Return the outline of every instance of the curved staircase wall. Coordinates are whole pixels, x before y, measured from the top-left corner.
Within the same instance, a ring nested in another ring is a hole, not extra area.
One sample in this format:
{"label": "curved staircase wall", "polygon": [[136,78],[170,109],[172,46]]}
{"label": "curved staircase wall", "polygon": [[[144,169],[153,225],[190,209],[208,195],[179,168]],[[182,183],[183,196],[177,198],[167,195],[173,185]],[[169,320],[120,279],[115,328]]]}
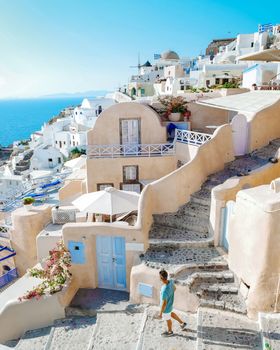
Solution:
{"label": "curved staircase wall", "polygon": [[253,116],[249,122],[249,152],[264,146],[268,144],[272,140],[280,137],[280,124],[279,120],[280,112],[280,101],[277,102],[270,106],[258,112]]}
{"label": "curved staircase wall", "polygon": [[[183,166],[149,185],[150,189],[152,192],[152,214],[157,214],[176,211],[180,206],[186,203],[189,199],[191,194],[200,189],[202,183],[206,180],[207,176],[224,168],[225,163],[229,162],[234,159],[234,154],[232,138],[232,131],[230,125],[226,124],[218,128],[213,135],[212,139],[198,148],[197,152],[193,159]],[[148,197],[146,201],[145,194],[148,192],[142,192],[142,203],[148,203]]]}

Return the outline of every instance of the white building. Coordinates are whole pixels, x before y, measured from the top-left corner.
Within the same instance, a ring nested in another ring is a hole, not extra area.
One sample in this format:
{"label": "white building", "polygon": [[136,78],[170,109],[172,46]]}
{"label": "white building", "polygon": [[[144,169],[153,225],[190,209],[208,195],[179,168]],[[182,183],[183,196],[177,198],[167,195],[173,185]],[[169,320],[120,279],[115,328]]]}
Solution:
{"label": "white building", "polygon": [[20,175],[14,175],[12,171],[8,166],[4,166],[0,171],[0,201],[1,203],[8,199],[11,199],[17,195],[20,195],[25,189],[24,177]]}
{"label": "white building", "polygon": [[[139,66],[139,70],[138,75],[132,75],[130,82],[128,86],[128,94],[133,97],[154,96],[152,95],[157,94],[165,93],[165,87],[166,83],[162,84],[162,82],[166,82],[167,78],[172,78],[180,76],[185,76],[184,68],[189,67],[190,61],[189,59],[185,58],[180,59],[179,55],[173,51],[169,50],[159,55],[159,59],[155,59],[154,63],[152,65],[148,60],[143,66]],[[166,73],[168,68],[170,68],[169,72],[173,71],[177,74],[171,73],[169,77],[167,73]],[[168,84],[173,85],[173,78],[172,81]],[[180,74],[177,73],[180,71]]]}
{"label": "white building", "polygon": [[243,73],[243,78],[242,87],[251,89],[254,84],[258,86],[263,86],[268,85],[279,84],[280,82],[280,64],[274,63],[267,63],[263,62],[265,63],[258,63],[251,66],[246,69]]}
{"label": "white building", "polygon": [[195,87],[205,87],[213,85],[220,85],[235,79],[243,79],[243,73],[245,74],[243,87],[250,87],[255,83],[264,82],[276,75],[277,75],[277,67],[270,64],[265,65],[265,64],[251,69],[250,67],[254,65],[254,62],[245,62],[239,63],[238,58],[245,55],[261,51],[280,41],[280,26],[276,25],[263,29],[261,25],[258,32],[247,34],[239,34],[234,41],[225,46],[221,46],[218,53],[213,57],[209,56],[203,57],[198,57],[190,73],[190,83]]}
{"label": "white building", "polygon": [[43,125],[40,131],[33,133],[31,136],[30,148],[35,149],[39,146],[52,146],[61,152],[65,157],[69,156],[71,150],[76,147],[84,147],[87,143],[87,131],[93,127],[101,111],[116,103],[112,98],[105,98],[89,99],[87,98],[83,100],[81,105],[71,110],[65,109],[64,112],[65,117],[61,118],[55,118],[51,121]]}
{"label": "white building", "polygon": [[32,171],[35,170],[48,170],[59,171],[62,166],[63,162],[63,156],[61,152],[57,149],[51,146],[47,146],[43,145],[34,149],[34,152],[32,158],[31,156],[31,161],[30,168]]}

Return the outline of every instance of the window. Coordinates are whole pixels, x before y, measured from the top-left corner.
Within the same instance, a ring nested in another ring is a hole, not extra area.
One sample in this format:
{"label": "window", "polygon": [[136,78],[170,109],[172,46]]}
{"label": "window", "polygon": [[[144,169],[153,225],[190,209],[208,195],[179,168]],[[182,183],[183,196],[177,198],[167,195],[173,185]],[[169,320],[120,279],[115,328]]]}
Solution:
{"label": "window", "polygon": [[251,47],[254,47],[254,42],[251,42]]}
{"label": "window", "polygon": [[210,86],[210,80],[206,80],[206,85],[207,87]]}
{"label": "window", "polygon": [[66,141],[64,141],[64,145],[66,145]]}
{"label": "window", "polygon": [[58,157],[58,163],[61,164],[61,157]]}
{"label": "window", "polygon": [[220,78],[216,78],[215,81],[216,86],[217,85],[220,84]]}
{"label": "window", "polygon": [[58,141],[56,139],[55,143],[58,144]]}
{"label": "window", "polygon": [[52,162],[53,160],[54,159],[50,158],[49,157],[48,162]]}
{"label": "window", "polygon": [[73,141],[73,146],[75,146],[75,141]]}
{"label": "window", "polygon": [[115,185],[112,183],[100,183],[102,184],[97,184],[97,191],[99,191],[103,190],[108,187],[112,187]]}
{"label": "window", "polygon": [[120,186],[122,190],[128,191],[132,191],[138,193],[142,192],[141,191],[141,184],[137,183],[133,184],[127,184],[121,183]]}
{"label": "window", "polygon": [[138,181],[138,166],[132,165],[134,166],[123,166],[123,181],[124,183],[128,183]]}

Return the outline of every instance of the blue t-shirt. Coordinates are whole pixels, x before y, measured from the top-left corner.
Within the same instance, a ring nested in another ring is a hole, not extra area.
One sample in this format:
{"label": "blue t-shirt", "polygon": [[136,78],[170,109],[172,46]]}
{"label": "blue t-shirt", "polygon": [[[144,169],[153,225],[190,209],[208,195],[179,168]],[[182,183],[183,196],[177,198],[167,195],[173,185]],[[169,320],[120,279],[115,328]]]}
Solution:
{"label": "blue t-shirt", "polygon": [[168,313],[172,312],[173,308],[174,298],[174,282],[173,280],[169,280],[168,284],[164,284],[161,289],[160,296],[161,306],[164,300],[168,301],[167,302],[165,310],[164,309],[163,313]]}

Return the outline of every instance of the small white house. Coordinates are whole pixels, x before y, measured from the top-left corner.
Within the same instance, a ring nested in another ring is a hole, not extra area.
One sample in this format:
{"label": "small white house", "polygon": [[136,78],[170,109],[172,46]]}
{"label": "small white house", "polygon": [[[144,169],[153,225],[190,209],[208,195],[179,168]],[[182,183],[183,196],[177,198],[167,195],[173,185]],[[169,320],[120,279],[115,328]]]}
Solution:
{"label": "small white house", "polygon": [[63,161],[63,155],[60,151],[55,148],[51,146],[45,146],[41,147],[34,148],[34,152],[32,158],[31,156],[31,161],[30,168],[32,171],[35,170],[47,170],[52,169],[53,171],[57,171],[62,167]]}
{"label": "small white house", "polygon": [[7,165],[0,170],[0,200],[11,198],[22,193],[24,190],[24,180],[23,176],[19,175],[14,175],[10,168]]}

